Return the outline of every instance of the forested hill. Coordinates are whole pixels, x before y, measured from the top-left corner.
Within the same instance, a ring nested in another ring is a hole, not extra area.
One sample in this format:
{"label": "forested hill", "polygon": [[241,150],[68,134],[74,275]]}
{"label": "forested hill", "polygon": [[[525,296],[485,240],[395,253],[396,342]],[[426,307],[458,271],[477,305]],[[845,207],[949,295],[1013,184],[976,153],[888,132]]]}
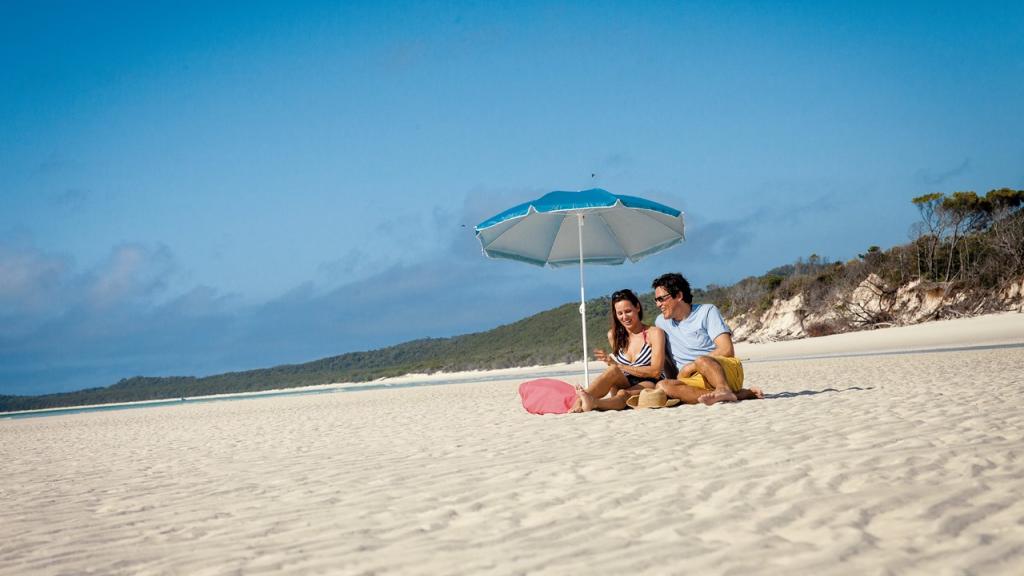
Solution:
{"label": "forested hill", "polygon": [[[341,382],[360,382],[412,373],[502,368],[578,361],[582,357],[579,303],[564,305],[488,331],[447,338],[432,338],[417,340],[373,351],[347,353],[306,363],[201,377],[136,377],[124,379],[111,386],[65,393],[36,396],[0,396],[0,412],[186,397],[278,389]],[[603,297],[588,301],[588,347],[607,347],[609,298]],[[645,318],[651,322],[656,309],[648,294],[643,301],[649,316]]]}

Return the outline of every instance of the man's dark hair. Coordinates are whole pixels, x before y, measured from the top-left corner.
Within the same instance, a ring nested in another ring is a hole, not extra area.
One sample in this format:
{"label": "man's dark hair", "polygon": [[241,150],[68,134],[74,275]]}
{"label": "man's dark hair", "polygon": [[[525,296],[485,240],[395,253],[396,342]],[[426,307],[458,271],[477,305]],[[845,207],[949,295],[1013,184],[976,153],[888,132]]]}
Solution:
{"label": "man's dark hair", "polygon": [[689,282],[680,273],[667,273],[655,279],[652,283],[652,290],[661,287],[671,296],[676,298],[681,292],[683,301],[688,304],[692,304],[692,294]]}

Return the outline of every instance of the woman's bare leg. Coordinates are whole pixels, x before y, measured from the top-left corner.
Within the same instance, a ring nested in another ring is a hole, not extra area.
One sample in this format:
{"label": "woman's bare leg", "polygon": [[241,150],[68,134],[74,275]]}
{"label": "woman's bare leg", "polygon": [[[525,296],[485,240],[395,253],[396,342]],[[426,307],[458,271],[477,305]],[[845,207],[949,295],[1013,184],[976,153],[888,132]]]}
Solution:
{"label": "woman's bare leg", "polygon": [[[627,407],[626,399],[630,396],[639,394],[643,389],[654,389],[656,384],[650,381],[646,381],[631,386],[623,371],[616,366],[610,366],[594,380],[586,390],[577,387],[577,400],[570,412],[584,412],[594,410],[622,410]],[[694,396],[693,401],[688,403],[696,403],[696,396]],[[701,394],[707,392],[702,390]]]}
{"label": "woman's bare leg", "polygon": [[624,390],[630,396],[634,395],[638,395],[642,390],[647,389],[652,389],[656,388],[656,383],[652,381],[643,381]]}
{"label": "woman's bare leg", "polygon": [[616,366],[609,366],[605,371],[592,381],[586,391],[596,399],[604,398],[614,388],[628,388],[629,384],[627,379],[622,371]]}
{"label": "woman's bare leg", "polygon": [[604,411],[607,410],[622,410],[626,408],[626,399],[628,395],[624,391],[613,389],[617,391],[610,398],[597,398],[584,389],[580,386],[576,386],[577,399],[573,407],[570,411],[574,413],[587,412],[594,410]]}
{"label": "woman's bare leg", "polygon": [[595,398],[580,386],[578,384],[575,388],[577,396],[577,400],[573,408],[572,412],[587,412],[593,410],[595,407]]}
{"label": "woman's bare leg", "polygon": [[594,409],[603,411],[614,410],[623,410],[627,407],[626,400],[628,396],[625,391],[619,390],[610,397],[595,400],[594,405]]}

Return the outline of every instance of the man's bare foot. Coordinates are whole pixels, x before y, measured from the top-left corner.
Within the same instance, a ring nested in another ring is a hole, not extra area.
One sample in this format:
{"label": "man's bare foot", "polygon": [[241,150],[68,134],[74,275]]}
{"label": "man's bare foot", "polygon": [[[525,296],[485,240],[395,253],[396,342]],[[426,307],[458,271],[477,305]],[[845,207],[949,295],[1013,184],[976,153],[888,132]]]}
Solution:
{"label": "man's bare foot", "polygon": [[734,402],[738,400],[736,396],[731,390],[717,390],[697,397],[699,402],[706,405],[711,405],[720,402]]}
{"label": "man's bare foot", "polygon": [[592,395],[581,387],[578,384],[575,388],[580,404],[582,412],[587,412],[593,410],[594,408],[595,401]]}
{"label": "man's bare foot", "polygon": [[757,399],[763,399],[764,397],[764,393],[762,389],[754,387],[751,387],[750,390],[754,395]]}

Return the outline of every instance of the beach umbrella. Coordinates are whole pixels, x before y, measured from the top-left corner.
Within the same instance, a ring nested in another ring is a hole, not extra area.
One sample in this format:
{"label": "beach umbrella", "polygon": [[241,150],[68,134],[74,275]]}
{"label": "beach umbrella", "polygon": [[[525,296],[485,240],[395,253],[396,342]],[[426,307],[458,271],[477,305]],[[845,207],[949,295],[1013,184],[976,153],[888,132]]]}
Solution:
{"label": "beach umbrella", "polygon": [[659,203],[637,197],[612,194],[600,188],[581,191],[553,191],[536,200],[518,205],[487,219],[475,227],[475,233],[487,257],[516,260],[539,266],[559,267],[579,264],[580,280],[580,311],[583,336],[583,358],[586,382],[589,386],[585,305],[584,264],[620,265],[627,260],[634,262],[680,243],[684,238],[683,212]]}

